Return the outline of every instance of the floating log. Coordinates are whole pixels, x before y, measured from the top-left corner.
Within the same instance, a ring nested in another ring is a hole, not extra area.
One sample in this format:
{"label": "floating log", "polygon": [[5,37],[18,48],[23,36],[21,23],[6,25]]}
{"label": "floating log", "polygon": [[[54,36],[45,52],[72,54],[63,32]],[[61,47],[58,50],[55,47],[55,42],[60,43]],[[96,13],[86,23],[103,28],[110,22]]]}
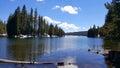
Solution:
{"label": "floating log", "polygon": [[0,62],[4,63],[8,63],[21,64],[57,64],[57,68],[78,68],[78,66],[76,65],[74,65],[70,63],[66,64],[63,62],[36,62],[24,61],[16,61],[12,60],[0,59]]}
{"label": "floating log", "polygon": [[0,62],[5,63],[9,63],[22,64],[56,64],[58,62],[40,62],[28,61],[18,61],[12,60],[0,59]]}
{"label": "floating log", "polygon": [[110,50],[101,50],[103,51],[99,50],[96,50],[88,49],[89,52],[91,52],[104,55],[108,55],[108,54]]}

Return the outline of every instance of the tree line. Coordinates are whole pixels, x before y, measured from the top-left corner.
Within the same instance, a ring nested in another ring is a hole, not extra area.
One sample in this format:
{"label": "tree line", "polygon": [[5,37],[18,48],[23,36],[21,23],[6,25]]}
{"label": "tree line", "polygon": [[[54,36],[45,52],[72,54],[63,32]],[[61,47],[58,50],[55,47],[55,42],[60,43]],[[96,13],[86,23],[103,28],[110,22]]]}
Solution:
{"label": "tree line", "polygon": [[6,24],[2,21],[0,19],[0,34],[2,34],[6,33]]}
{"label": "tree line", "polygon": [[110,3],[105,3],[105,6],[108,11],[107,16],[106,14],[105,24],[101,27],[99,31],[100,31],[101,35],[102,36],[106,38],[107,39],[116,40],[120,39],[120,0],[114,0]]}
{"label": "tree line", "polygon": [[100,36],[105,38],[106,39],[116,40],[120,39],[120,0],[112,0],[112,2],[110,3],[105,3],[105,6],[108,11],[108,12],[105,19],[105,24],[101,27],[97,29],[96,30],[94,25],[94,27],[89,29],[88,32],[88,37],[96,37],[97,34],[100,34]]}
{"label": "tree line", "polygon": [[34,36],[37,35],[41,36],[47,34],[48,34],[52,37],[53,35],[60,36],[64,36],[65,34],[65,32],[60,28],[56,25],[54,26],[53,24],[49,24],[42,16],[39,15],[38,17],[37,9],[36,8],[34,12],[32,8],[31,9],[30,13],[27,12],[25,4],[22,9],[22,11],[19,6],[17,8],[14,13],[9,16],[7,23],[7,33],[9,37],[15,37],[13,36],[21,34],[26,35],[30,35]]}
{"label": "tree line", "polygon": [[94,24],[93,27],[92,27],[88,30],[87,35],[89,37],[98,37],[99,33],[99,27],[96,27]]}

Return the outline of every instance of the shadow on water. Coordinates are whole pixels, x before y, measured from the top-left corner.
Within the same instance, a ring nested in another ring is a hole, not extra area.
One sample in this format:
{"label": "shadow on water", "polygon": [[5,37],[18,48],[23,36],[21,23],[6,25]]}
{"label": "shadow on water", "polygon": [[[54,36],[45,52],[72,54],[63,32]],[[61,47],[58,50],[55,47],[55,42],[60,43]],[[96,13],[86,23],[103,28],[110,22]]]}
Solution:
{"label": "shadow on water", "polygon": [[119,50],[120,50],[120,41],[116,41],[108,40],[104,40],[103,48],[105,49],[109,49],[114,51]]}
{"label": "shadow on water", "polygon": [[[111,51],[120,51],[120,40],[104,40],[103,48],[104,48],[104,50],[111,50]],[[110,63],[111,58],[109,61],[106,61],[108,67],[107,68],[113,68],[112,64],[113,65],[113,63]],[[112,57],[109,55],[109,57]],[[113,58],[112,60],[114,60]],[[111,54],[111,53],[110,53]],[[117,63],[116,64],[117,64]]]}

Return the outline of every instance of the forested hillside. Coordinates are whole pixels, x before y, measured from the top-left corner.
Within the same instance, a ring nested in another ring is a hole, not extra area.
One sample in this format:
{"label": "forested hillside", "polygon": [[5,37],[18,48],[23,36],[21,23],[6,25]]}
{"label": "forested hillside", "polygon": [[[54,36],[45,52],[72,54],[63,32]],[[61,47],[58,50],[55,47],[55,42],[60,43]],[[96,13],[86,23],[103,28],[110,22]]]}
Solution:
{"label": "forested hillside", "polygon": [[120,39],[120,0],[114,0],[110,3],[106,3],[105,6],[108,11],[108,13],[107,13],[104,26],[100,28],[102,29],[98,30],[100,31],[101,36],[105,37],[107,39]]}

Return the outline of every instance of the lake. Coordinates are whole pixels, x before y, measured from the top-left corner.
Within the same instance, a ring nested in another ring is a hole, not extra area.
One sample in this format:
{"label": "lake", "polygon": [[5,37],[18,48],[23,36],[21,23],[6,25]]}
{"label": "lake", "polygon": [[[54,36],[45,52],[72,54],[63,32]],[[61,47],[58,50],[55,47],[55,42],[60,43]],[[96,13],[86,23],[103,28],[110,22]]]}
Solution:
{"label": "lake", "polygon": [[[120,50],[120,42],[116,41],[102,40],[104,39],[98,38],[90,38],[83,36],[64,36],[66,37],[62,37],[46,38],[38,38],[20,39],[16,39],[4,38],[0,38],[0,59],[4,59],[20,61],[29,61],[34,62],[32,61],[41,62],[60,62],[70,62],[78,66],[78,68],[107,68],[107,65],[103,55],[98,54],[94,53],[88,52],[88,49],[99,50],[109,49],[114,50]],[[0,68],[19,68],[23,67],[28,68],[56,68],[56,65],[50,64],[33,64],[35,65],[23,64],[21,65],[9,63],[0,63]]]}

